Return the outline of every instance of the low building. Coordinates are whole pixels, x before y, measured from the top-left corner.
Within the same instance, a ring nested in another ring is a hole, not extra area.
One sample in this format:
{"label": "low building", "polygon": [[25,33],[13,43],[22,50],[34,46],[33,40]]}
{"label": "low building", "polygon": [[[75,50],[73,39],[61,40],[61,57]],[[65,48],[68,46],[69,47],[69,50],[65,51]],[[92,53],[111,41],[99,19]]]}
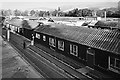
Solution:
{"label": "low building", "polygon": [[39,24],[37,21],[26,20],[23,20],[22,26],[23,32],[23,36],[24,36],[29,39],[32,40],[32,36],[33,32],[34,29],[39,26],[40,22]]}
{"label": "low building", "polygon": [[99,29],[90,28],[82,27],[73,26],[69,26],[62,24],[55,24],[53,25],[42,25],[38,27],[38,28],[34,30],[34,37],[35,37],[34,41],[35,41],[35,45],[37,46],[36,44],[41,44],[53,50],[65,55],[70,56],[72,57],[70,58],[74,58],[74,59],[83,61],[83,64],[85,64],[92,68],[94,68],[100,70],[106,71],[115,74],[120,74],[120,33],[118,32],[113,31],[109,30]]}
{"label": "low building", "polygon": [[99,28],[103,29],[107,29],[114,30],[116,28],[118,28],[117,24],[118,26],[118,22],[112,21],[114,22],[110,21],[92,21],[89,25],[88,23],[88,27]]}
{"label": "low building", "polygon": [[9,28],[10,28],[11,32],[15,33],[14,32],[21,34],[23,34],[22,29],[22,21],[24,20],[18,19],[12,19],[7,22],[6,23],[6,27]]}

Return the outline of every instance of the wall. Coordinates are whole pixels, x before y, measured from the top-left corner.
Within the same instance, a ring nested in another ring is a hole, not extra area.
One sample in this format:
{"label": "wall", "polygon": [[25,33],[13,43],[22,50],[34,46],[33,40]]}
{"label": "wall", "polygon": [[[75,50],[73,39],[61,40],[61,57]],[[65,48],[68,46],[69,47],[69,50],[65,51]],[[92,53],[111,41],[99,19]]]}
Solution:
{"label": "wall", "polygon": [[95,65],[96,65],[103,69],[107,69],[108,67],[108,52],[103,51],[101,50],[95,49]]}

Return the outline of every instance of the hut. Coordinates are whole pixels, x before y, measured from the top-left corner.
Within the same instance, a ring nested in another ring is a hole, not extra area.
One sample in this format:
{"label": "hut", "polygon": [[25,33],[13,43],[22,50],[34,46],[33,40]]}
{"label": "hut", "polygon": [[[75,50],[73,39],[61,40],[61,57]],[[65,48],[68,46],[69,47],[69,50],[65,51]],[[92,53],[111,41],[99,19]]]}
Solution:
{"label": "hut", "polygon": [[32,40],[32,38],[33,30],[41,23],[39,23],[36,21],[27,20],[23,20],[22,25],[23,32],[23,36],[31,40]]}
{"label": "hut", "polygon": [[53,24],[51,25],[41,25],[36,29],[34,31],[35,36],[34,34],[35,40],[34,38],[35,44],[35,45],[39,47],[38,44],[44,45],[45,46],[55,51],[70,57],[74,59],[83,61],[86,65],[92,68],[94,68],[107,71],[110,72],[117,73],[115,74],[120,74],[120,33],[118,32],[113,31],[109,30],[99,29],[90,28],[82,27],[73,26],[69,26],[62,24]]}

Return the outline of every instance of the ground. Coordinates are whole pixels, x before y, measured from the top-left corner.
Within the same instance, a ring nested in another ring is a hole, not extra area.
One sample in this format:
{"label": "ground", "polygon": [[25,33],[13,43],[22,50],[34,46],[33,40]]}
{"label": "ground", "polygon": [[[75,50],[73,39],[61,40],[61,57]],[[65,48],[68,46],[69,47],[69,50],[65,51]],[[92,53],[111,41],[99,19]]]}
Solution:
{"label": "ground", "polygon": [[[1,36],[0,37],[0,79],[3,78],[42,78],[42,75],[37,72],[28,62],[27,64],[27,61],[22,58],[19,54],[8,42],[3,40]],[[0,28],[0,36],[1,34],[2,28],[1,30]]]}

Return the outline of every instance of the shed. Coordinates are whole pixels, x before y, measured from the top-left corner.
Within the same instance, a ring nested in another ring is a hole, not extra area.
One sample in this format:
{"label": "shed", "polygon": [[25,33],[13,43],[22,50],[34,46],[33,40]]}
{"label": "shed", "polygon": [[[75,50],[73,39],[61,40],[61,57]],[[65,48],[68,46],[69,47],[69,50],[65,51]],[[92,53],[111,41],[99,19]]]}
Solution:
{"label": "shed", "polygon": [[94,48],[95,48],[106,51],[111,52],[116,54],[120,54],[120,33],[118,32],[107,30],[100,29],[99,31],[99,29],[89,28],[83,27],[73,26],[69,26],[62,24],[53,24],[49,25],[45,25],[39,26],[40,27],[34,30],[37,32],[38,32],[53,36],[63,39],[73,42],[84,45]]}
{"label": "shed", "polygon": [[92,27],[98,28],[107,29],[118,28],[117,24],[118,26],[118,22],[112,21],[93,21],[87,26]]}
{"label": "shed", "polygon": [[11,27],[10,28],[13,33],[14,31],[18,33],[22,34],[22,21],[24,20],[18,19],[12,19],[7,22],[7,27]]}
{"label": "shed", "polygon": [[37,25],[41,24],[36,21],[26,20],[24,20],[22,24],[23,31],[23,35],[27,38],[31,40],[32,38],[33,30],[37,27],[39,26]]}

